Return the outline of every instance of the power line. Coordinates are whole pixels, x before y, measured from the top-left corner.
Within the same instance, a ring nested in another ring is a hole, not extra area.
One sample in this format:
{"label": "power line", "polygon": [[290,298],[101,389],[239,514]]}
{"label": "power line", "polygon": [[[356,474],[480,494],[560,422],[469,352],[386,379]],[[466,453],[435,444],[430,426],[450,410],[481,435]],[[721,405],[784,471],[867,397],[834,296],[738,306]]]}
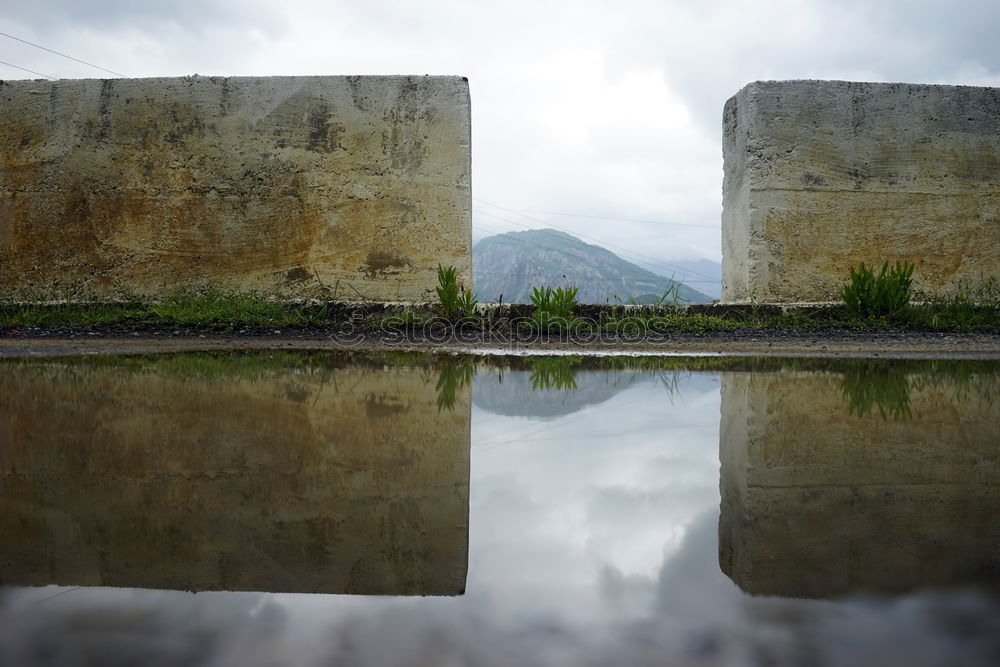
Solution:
{"label": "power line", "polygon": [[100,66],[94,64],[34,43],[0,31],[0,35],[29,45],[34,47],[74,61],[115,75],[122,78],[128,78],[127,76]]}
{"label": "power line", "polygon": [[54,80],[54,77],[32,70],[16,65],[2,61],[0,61],[0,65],[4,65],[9,67],[14,68],[40,76],[47,79]]}
{"label": "power line", "polygon": [[[702,278],[710,282],[718,282],[709,276],[675,266],[656,258],[642,254],[624,247],[605,242],[599,239],[582,234],[574,230],[559,227],[548,222],[520,213],[515,210],[500,206],[475,197],[474,200],[491,207],[519,215],[530,220],[579,237],[589,239],[605,246],[611,247],[658,264],[674,271],[679,271]],[[529,225],[509,220],[505,221],[528,229],[532,229]],[[480,213],[487,214],[481,209]]]}
{"label": "power line", "polygon": [[518,210],[508,209],[513,212],[522,213],[531,213],[569,217],[617,221],[658,224],[693,227],[711,229],[719,229],[719,226],[698,224],[692,223],[683,223],[661,220],[628,218],[607,216],[587,215],[583,214],[559,212],[534,210]]}

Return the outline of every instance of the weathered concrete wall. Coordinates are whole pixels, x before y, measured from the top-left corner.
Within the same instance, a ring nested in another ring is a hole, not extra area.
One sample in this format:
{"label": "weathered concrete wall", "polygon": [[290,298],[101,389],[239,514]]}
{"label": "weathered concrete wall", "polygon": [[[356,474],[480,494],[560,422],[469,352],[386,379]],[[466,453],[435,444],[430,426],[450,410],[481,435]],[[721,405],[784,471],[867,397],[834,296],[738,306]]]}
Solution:
{"label": "weathered concrete wall", "polygon": [[426,301],[433,293],[438,263],[455,266],[466,285],[471,285],[470,108],[467,80],[460,77],[344,76],[195,78],[179,78],[0,82],[0,296],[39,298],[114,296],[122,289],[157,296],[181,287],[258,290],[281,297],[317,297],[347,300]]}
{"label": "weathered concrete wall", "polygon": [[1000,89],[926,85],[857,83],[834,81],[769,81],[748,84],[725,104],[723,123],[724,179],[722,229],[723,259],[723,302],[777,302],[836,301],[850,266],[896,259],[915,261],[915,286],[931,293],[947,293],[953,281],[1000,275]]}
{"label": "weathered concrete wall", "polygon": [[[1000,379],[995,371],[957,381],[933,375],[909,375],[905,396],[883,397],[889,405],[907,405],[909,409],[883,419],[875,407],[867,417],[851,411],[844,375],[826,372],[725,372],[722,377],[721,468],[721,515],[719,527],[719,558],[722,569],[741,589],[754,594],[800,597],[826,597],[864,590],[896,593],[934,585],[996,584],[1000,563],[1000,429],[995,398]],[[858,396],[878,396],[879,389],[860,389]]]}
{"label": "weathered concrete wall", "polygon": [[93,585],[196,590],[240,590],[319,593],[456,595],[464,591],[467,567],[471,393],[469,386],[457,386],[452,410],[438,410],[435,387],[439,374],[432,369],[365,367],[273,361],[265,354],[219,362],[211,355],[181,355],[152,361],[1,363],[0,372],[0,583],[11,585]]}

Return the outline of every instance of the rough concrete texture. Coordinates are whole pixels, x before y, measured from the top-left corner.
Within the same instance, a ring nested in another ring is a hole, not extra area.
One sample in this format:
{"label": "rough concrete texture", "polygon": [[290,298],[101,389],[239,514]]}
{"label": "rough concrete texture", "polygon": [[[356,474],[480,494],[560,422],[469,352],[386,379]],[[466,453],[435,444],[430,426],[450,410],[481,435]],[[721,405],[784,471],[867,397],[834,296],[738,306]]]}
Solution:
{"label": "rough concrete texture", "polygon": [[91,585],[193,590],[239,590],[318,593],[455,595],[464,592],[467,567],[471,388],[456,386],[453,409],[438,410],[435,388],[439,374],[431,369],[305,366],[260,355],[232,358],[187,354],[150,361],[0,363],[0,531],[0,583],[11,585]]}
{"label": "rough concrete texture", "polygon": [[1000,89],[928,85],[857,83],[837,81],[768,81],[748,84],[725,104],[723,123],[724,175],[722,229],[723,261],[723,302],[834,302],[851,266],[899,259],[915,261],[915,287],[933,294],[948,294],[957,279],[978,280],[1000,272]]}
{"label": "rough concrete texture", "polygon": [[[745,591],[754,594],[799,597],[830,597],[857,591],[902,592],[924,587],[971,584],[997,585],[1000,536],[1000,423],[997,419],[995,397],[999,379],[995,372],[957,380],[921,374],[907,376],[907,393],[910,415],[883,419],[875,406],[867,417],[849,410],[850,380],[841,374],[821,372],[723,372],[720,449],[722,498],[719,531],[719,561],[724,572]],[[878,394],[877,384],[856,392],[855,398]],[[903,395],[882,394],[887,404],[899,405]]]}
{"label": "rough concrete texture", "polygon": [[454,265],[463,283],[471,286],[470,106],[467,80],[460,77],[354,76],[193,78],[36,81],[0,81],[0,297],[27,298],[76,298],[119,295],[123,291],[155,296],[180,288],[258,290],[281,298],[316,297],[341,300],[426,301],[434,292],[437,264]]}

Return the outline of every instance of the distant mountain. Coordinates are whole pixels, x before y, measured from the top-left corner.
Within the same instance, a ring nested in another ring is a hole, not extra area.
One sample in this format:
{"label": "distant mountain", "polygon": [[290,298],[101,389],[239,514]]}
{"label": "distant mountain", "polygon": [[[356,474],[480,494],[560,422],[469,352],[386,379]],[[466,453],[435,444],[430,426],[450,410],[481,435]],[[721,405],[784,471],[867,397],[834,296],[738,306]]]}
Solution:
{"label": "distant mountain", "polygon": [[572,375],[574,387],[562,389],[534,387],[531,371],[511,371],[479,374],[473,384],[472,401],[477,408],[494,414],[510,416],[523,416],[546,420],[558,418],[577,411],[585,407],[601,403],[608,400],[621,391],[643,381],[656,380],[651,374],[645,375],[632,371],[582,371]]}
{"label": "distant mountain", "polygon": [[[530,303],[531,288],[538,286],[574,286],[579,288],[578,299],[581,303],[650,303],[662,297],[675,282],[625,260],[600,246],[589,244],[569,234],[550,229],[542,229],[496,235],[482,239],[473,247],[473,289],[481,302],[497,302],[502,294],[503,303]],[[707,295],[680,283],[678,292],[681,302],[706,303],[713,299]]]}

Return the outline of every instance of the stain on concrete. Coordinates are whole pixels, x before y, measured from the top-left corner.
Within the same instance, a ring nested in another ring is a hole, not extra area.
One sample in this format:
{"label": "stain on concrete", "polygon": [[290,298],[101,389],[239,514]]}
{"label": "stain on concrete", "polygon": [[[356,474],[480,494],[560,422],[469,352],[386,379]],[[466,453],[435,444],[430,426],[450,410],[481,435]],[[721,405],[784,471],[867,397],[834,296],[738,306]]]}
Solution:
{"label": "stain on concrete", "polygon": [[113,80],[108,79],[101,82],[101,87],[99,97],[97,125],[98,126],[97,139],[105,142],[109,137],[111,130],[111,100],[114,83]]}
{"label": "stain on concrete", "polygon": [[301,267],[297,267],[286,272],[285,279],[286,283],[293,283],[307,281],[312,279],[312,275],[305,269]]}
{"label": "stain on concrete", "polygon": [[368,279],[374,279],[394,275],[398,275],[406,269],[411,267],[412,265],[409,259],[399,254],[392,251],[373,249],[367,255],[362,271]]}
{"label": "stain on concrete", "polygon": [[374,418],[393,418],[401,416],[401,414],[407,412],[409,407],[407,403],[398,397],[388,393],[369,393],[365,399],[365,411],[368,416]]}
{"label": "stain on concrete", "polygon": [[[183,287],[253,290],[286,297],[330,297],[326,286],[337,284],[352,299],[419,301],[436,283],[437,264],[454,265],[467,283],[471,280],[471,221],[468,87],[460,77],[187,77],[178,79],[137,79],[106,81],[6,82],[0,107],[0,224],[8,255],[0,266],[0,289],[6,297],[67,297],[65,286],[97,288],[96,276],[108,284],[124,284],[137,294],[154,296]],[[295,268],[306,267],[315,280],[288,280]],[[391,251],[371,252],[385,247],[386,235],[392,238]]]}
{"label": "stain on concrete", "polygon": [[331,121],[331,111],[326,102],[318,101],[309,111],[307,116],[308,138],[306,146],[307,150],[318,152],[327,152],[341,148],[338,138],[345,132],[344,125]]}
{"label": "stain on concrete", "polygon": [[825,184],[825,179],[821,176],[808,171],[804,173],[802,178],[803,186],[807,188],[821,186]]}

